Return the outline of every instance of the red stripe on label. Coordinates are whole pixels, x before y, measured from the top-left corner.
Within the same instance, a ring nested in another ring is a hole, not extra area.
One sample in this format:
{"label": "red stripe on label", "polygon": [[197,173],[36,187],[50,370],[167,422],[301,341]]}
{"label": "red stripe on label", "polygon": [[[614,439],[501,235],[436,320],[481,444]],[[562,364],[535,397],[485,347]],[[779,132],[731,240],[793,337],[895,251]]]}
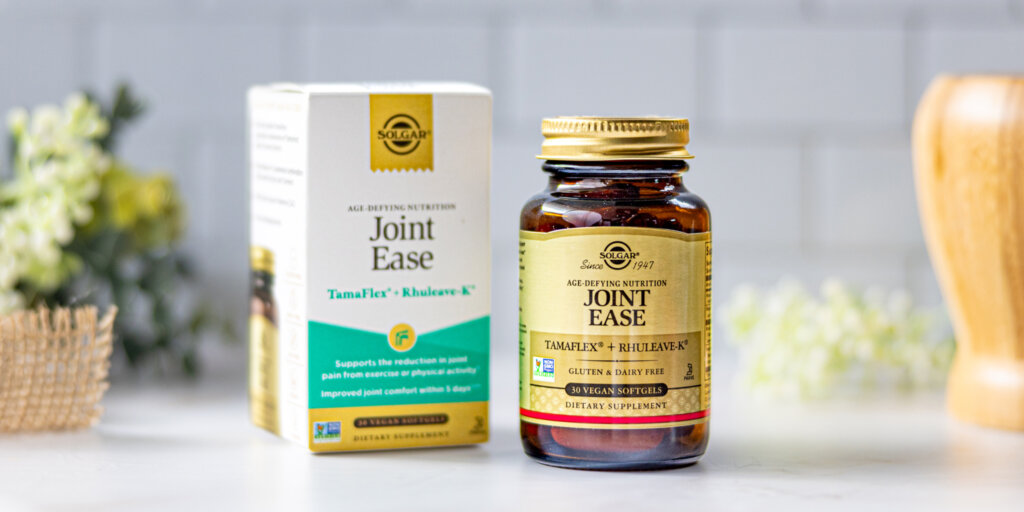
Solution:
{"label": "red stripe on label", "polygon": [[520,408],[520,414],[527,417],[545,420],[554,421],[576,423],[611,424],[633,424],[656,423],[684,421],[707,417],[709,414],[709,410],[698,411],[692,413],[673,415],[656,416],[634,417],[612,417],[590,416],[565,415],[545,413]]}

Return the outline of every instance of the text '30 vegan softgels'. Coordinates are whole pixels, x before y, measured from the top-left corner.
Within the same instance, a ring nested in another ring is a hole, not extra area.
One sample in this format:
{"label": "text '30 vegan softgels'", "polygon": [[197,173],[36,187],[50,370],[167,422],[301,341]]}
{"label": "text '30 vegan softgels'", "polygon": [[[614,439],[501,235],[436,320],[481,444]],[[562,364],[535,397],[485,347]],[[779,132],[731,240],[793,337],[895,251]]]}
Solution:
{"label": "text '30 vegan softgels'", "polygon": [[520,223],[520,412],[522,441],[527,454],[549,465],[594,469],[643,469],[680,466],[697,462],[707,447],[710,391],[711,232],[709,211],[703,200],[683,187],[682,175],[688,168],[689,122],[685,119],[644,117],[638,118],[562,117],[543,120],[542,169],[550,175],[548,187],[523,206]]}

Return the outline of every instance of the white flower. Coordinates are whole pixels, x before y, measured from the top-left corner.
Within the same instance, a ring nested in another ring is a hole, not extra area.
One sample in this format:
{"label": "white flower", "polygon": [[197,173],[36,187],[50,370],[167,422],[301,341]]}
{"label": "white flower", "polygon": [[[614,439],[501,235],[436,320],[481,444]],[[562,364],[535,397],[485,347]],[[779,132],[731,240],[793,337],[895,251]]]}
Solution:
{"label": "white flower", "polygon": [[15,108],[8,113],[7,118],[7,125],[14,137],[20,137],[24,132],[28,123],[28,112],[22,108]]}
{"label": "white flower", "polygon": [[811,297],[799,284],[786,280],[767,293],[748,287],[738,289],[724,311],[730,339],[740,350],[740,381],[757,395],[796,398],[820,398],[840,393],[861,392],[887,386],[900,389],[929,388],[943,383],[952,356],[953,342],[947,333],[947,325],[943,315],[915,309],[907,292],[900,290],[888,293],[876,287],[858,295],[841,282],[831,279],[821,285],[821,301]]}
{"label": "white flower", "polygon": [[68,272],[63,247],[73,240],[76,227],[88,222],[94,217],[90,203],[100,192],[100,177],[111,167],[111,159],[96,142],[110,130],[107,121],[102,117],[99,106],[80,94],[74,94],[67,99],[63,108],[51,105],[44,105],[34,109],[30,115],[23,109],[11,110],[6,119],[17,148],[12,181],[0,185],[0,196],[7,204],[0,208],[0,313],[24,306],[24,299],[15,287],[23,281],[43,290],[59,286]]}

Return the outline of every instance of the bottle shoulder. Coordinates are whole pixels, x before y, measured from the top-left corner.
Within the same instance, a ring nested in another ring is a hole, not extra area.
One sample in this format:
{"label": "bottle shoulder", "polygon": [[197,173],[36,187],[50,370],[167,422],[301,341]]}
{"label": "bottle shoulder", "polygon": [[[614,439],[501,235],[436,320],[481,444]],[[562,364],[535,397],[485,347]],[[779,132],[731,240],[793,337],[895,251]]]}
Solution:
{"label": "bottle shoulder", "polygon": [[708,204],[698,195],[685,189],[656,198],[616,197],[580,197],[557,194],[547,190],[536,194],[526,201],[521,211],[520,229],[535,231],[548,231],[573,227],[614,226],[655,227],[691,232],[710,231],[710,210]]}

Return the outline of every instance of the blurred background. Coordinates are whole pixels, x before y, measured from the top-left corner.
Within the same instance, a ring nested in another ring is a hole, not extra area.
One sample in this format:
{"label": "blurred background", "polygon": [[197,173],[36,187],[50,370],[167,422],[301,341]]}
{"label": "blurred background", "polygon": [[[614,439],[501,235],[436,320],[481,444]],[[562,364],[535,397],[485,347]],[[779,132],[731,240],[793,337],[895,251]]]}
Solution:
{"label": "blurred background", "polygon": [[[739,282],[770,285],[788,274],[815,288],[824,277],[837,276],[853,284],[905,288],[922,304],[941,302],[923,242],[914,197],[909,131],[915,106],[928,82],[939,72],[1008,72],[1024,68],[1024,0],[706,0],[601,0],[504,2],[496,0],[374,0],[347,2],[320,0],[0,0],[0,110],[60,101],[72,90],[87,88],[107,96],[118,81],[127,81],[148,104],[147,115],[121,140],[121,156],[141,168],[169,170],[179,181],[190,218],[185,247],[199,265],[204,291],[236,313],[240,331],[247,317],[247,182],[244,93],[251,84],[282,81],[463,80],[490,86],[495,98],[492,213],[494,286],[493,349],[496,359],[514,359],[517,217],[522,202],[546,183],[538,161],[540,117],[567,114],[675,115],[691,118],[692,169],[685,182],[712,207],[716,248],[714,294],[719,305]],[[244,371],[244,342],[229,346],[206,344],[212,366]]]}

